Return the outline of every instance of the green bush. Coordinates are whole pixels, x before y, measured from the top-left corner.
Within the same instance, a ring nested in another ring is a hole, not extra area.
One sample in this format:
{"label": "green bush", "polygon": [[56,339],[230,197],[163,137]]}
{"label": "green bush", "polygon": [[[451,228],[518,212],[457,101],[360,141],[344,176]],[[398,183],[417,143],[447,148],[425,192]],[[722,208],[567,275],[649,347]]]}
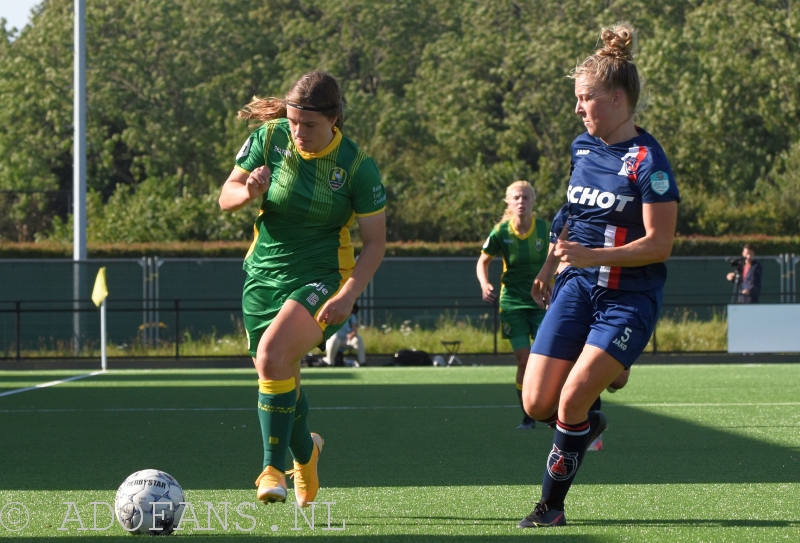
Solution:
{"label": "green bush", "polygon": [[[143,256],[186,258],[244,257],[251,241],[171,241],[147,242],[89,241],[88,250],[89,258],[137,258]],[[800,236],[727,236],[718,238],[694,236],[692,237],[676,237],[671,256],[730,256],[740,254],[744,243],[751,242],[758,254],[800,253]],[[448,242],[403,241],[387,243],[386,257],[478,257],[483,241],[469,242]],[[72,256],[72,245],[69,241],[11,242],[0,240],[0,258],[68,258]],[[60,238],[71,240],[71,225],[59,223]],[[252,216],[242,220],[252,232]],[[356,252],[360,251],[360,245],[354,241]],[[169,224],[168,218],[162,224]],[[112,237],[118,234],[108,234]]]}

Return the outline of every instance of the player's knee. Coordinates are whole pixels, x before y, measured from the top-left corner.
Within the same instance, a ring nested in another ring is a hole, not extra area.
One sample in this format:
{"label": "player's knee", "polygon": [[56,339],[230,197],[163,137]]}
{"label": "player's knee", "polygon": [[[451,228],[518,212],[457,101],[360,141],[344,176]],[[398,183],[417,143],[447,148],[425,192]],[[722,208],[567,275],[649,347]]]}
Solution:
{"label": "player's knee", "polygon": [[558,408],[559,418],[566,421],[579,421],[583,420],[588,416],[588,412],[597,397],[590,397],[585,394],[579,389],[571,389],[565,388],[561,394]]}
{"label": "player's knee", "polygon": [[551,402],[542,401],[542,399],[523,396],[523,407],[528,416],[536,420],[542,421],[550,419],[556,411],[558,405]]}
{"label": "player's knee", "polygon": [[260,373],[270,374],[287,367],[290,367],[293,361],[288,358],[284,350],[270,347],[269,342],[258,346],[259,347],[255,361],[256,370]]}
{"label": "player's knee", "polygon": [[626,386],[630,374],[630,370],[628,369],[619,374],[615,379],[609,386],[614,389],[618,390]]}

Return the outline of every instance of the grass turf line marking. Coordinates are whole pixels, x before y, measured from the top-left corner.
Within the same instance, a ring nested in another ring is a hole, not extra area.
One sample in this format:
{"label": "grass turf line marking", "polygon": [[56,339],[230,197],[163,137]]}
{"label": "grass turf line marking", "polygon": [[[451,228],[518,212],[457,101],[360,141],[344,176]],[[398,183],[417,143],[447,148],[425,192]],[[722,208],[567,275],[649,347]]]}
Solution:
{"label": "grass turf line marking", "polygon": [[30,387],[22,388],[0,393],[0,397],[6,396],[18,393],[49,387],[80,379],[97,375],[103,373],[103,370],[76,376],[60,380],[44,383]]}
{"label": "grass turf line marking", "polygon": [[[149,412],[172,411],[187,411],[191,412],[208,411],[252,411],[255,407],[227,408],[220,408],[111,408],[89,409],[0,409],[0,413],[51,413],[74,412]],[[310,407],[311,410],[389,410],[442,409],[485,409],[508,408],[519,408],[519,405],[497,405],[495,406],[344,406],[322,407]]]}
{"label": "grass turf line marking", "polygon": [[642,403],[620,404],[614,405],[614,407],[700,407],[740,407],[763,406],[799,406],[800,402],[742,402],[738,403]]}
{"label": "grass turf line marking", "polygon": [[[161,412],[180,411],[195,412],[210,411],[214,412],[237,411],[249,411],[255,409],[252,407],[221,407],[217,408],[111,408],[89,409],[0,409],[0,413],[55,413],[78,412]],[[750,403],[657,403],[621,404],[606,406],[609,407],[748,407],[764,406],[769,407],[800,406],[800,402],[754,402]],[[312,410],[400,410],[445,409],[492,409],[519,408],[518,404],[512,405],[466,406],[346,406],[309,407]],[[90,376],[101,372],[79,376],[64,380],[13,391],[1,395],[19,392],[56,384],[67,381]]]}

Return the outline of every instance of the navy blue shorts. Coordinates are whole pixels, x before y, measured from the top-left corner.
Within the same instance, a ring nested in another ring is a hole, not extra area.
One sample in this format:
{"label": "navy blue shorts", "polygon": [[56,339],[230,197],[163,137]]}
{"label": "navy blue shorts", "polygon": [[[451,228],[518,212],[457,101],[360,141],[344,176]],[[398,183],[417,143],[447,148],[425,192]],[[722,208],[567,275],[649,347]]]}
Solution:
{"label": "navy blue shorts", "polygon": [[551,302],[531,350],[535,354],[572,361],[577,360],[586,344],[594,346],[607,352],[628,369],[644,350],[653,332],[662,304],[662,290],[652,291],[622,291],[605,288],[592,283],[582,276],[567,269],[556,278]]}

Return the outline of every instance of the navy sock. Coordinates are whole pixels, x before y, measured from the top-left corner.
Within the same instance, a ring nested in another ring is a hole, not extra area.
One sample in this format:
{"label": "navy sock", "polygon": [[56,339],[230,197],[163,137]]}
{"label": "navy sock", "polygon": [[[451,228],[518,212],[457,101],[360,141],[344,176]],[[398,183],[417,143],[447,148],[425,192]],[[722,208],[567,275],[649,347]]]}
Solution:
{"label": "navy sock", "polygon": [[577,425],[569,425],[559,420],[556,423],[552,450],[548,457],[542,485],[542,498],[552,509],[564,510],[564,501],[585,453],[590,430],[589,419]]}
{"label": "navy sock", "polygon": [[598,397],[592,405],[589,410],[591,411],[594,410],[601,410],[601,399],[599,395]]}

